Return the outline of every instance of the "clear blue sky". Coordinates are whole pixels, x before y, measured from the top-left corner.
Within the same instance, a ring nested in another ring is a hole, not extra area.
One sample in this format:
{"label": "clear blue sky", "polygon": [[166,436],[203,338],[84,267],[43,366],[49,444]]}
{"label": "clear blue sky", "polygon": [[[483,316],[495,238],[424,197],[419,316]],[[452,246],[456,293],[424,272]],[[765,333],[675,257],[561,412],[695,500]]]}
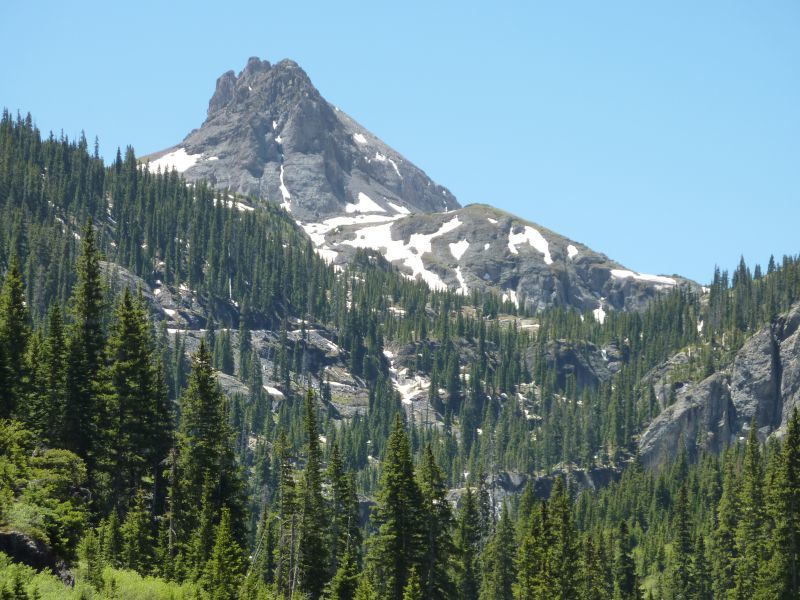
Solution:
{"label": "clear blue sky", "polygon": [[0,50],[5,58],[0,83],[0,106],[32,113],[41,129],[100,138],[103,155],[112,157],[116,147],[132,144],[140,155],[173,145],[202,122],[217,76],[229,69],[239,71],[253,54],[274,62],[288,56],[301,64],[325,97],[351,115],[455,193],[462,203],[489,202],[582,242],[641,272],[678,273],[707,282],[715,264],[732,269],[741,254],[751,263],[800,252],[800,3],[795,1],[548,2],[348,2],[272,2],[52,2],[5,0],[0,16]]}

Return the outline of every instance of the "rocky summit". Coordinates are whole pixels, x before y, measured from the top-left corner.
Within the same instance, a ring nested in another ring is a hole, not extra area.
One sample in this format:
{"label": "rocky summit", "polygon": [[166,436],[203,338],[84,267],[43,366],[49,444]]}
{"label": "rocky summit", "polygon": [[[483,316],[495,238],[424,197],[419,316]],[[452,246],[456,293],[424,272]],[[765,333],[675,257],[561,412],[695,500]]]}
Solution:
{"label": "rocky summit", "polygon": [[424,172],[322,97],[305,72],[294,61],[284,60],[274,64],[252,57],[239,75],[230,70],[218,79],[205,122],[176,146],[145,157],[151,171],[175,169],[191,181],[205,180],[217,187],[281,204],[308,234],[318,254],[340,267],[348,263],[357,248],[378,250],[407,277],[424,281],[434,290],[450,289],[467,296],[473,291],[492,291],[520,308],[536,311],[558,305],[592,313],[599,322],[612,310],[639,310],[660,292],[682,285],[698,287],[687,279],[637,273],[578,242],[487,205],[475,204],[463,208],[448,190],[432,181]]}
{"label": "rocky summit", "polygon": [[420,169],[322,97],[302,68],[292,61],[284,59],[274,65],[252,57],[242,72],[228,71],[218,78],[215,92],[209,103],[207,117],[201,127],[193,131],[178,145],[146,157],[152,170],[174,168],[190,181],[207,180],[216,186],[281,204],[299,221],[320,221],[333,216],[355,213],[366,208],[380,209],[390,214],[449,210],[461,206],[448,190],[436,184]]}

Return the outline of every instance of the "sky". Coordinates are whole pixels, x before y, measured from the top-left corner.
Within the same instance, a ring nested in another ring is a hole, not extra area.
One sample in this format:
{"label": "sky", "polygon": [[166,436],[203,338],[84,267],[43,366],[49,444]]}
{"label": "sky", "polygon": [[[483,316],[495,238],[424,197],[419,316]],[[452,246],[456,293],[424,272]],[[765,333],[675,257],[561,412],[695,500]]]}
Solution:
{"label": "sky", "polygon": [[715,265],[732,270],[743,255],[750,265],[800,251],[800,4],[796,0],[631,2],[437,1],[372,2],[330,1],[123,2],[4,0],[0,15],[0,51],[5,58],[0,81],[0,107],[31,113],[41,130],[99,139],[101,152],[107,159],[130,143],[142,155],[174,145],[202,123],[217,77],[227,70],[241,71],[249,57],[296,60],[328,99],[451,190],[462,203],[490,203],[585,244],[640,272],[683,275],[707,283]]}

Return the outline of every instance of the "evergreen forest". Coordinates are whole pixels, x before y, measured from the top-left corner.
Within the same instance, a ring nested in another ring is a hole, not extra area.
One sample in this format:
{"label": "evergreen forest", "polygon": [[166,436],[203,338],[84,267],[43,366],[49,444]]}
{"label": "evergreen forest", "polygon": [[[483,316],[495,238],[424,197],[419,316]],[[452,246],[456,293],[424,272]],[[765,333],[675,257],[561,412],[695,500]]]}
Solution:
{"label": "evergreen forest", "polygon": [[[359,250],[347,268],[336,269],[319,258],[301,228],[278,206],[184,181],[178,173],[150,173],[129,147],[107,166],[85,138],[44,137],[31,118],[3,112],[0,129],[0,598],[263,600],[574,599],[800,599],[800,416],[795,410],[783,436],[760,437],[754,422],[747,436],[715,453],[695,439],[683,439],[668,462],[645,466],[638,453],[639,435],[676,398],[677,382],[700,381],[730,363],[749,338],[800,301],[800,258],[788,256],[751,268],[743,260],[733,273],[715,270],[706,292],[681,287],[657,296],[642,312],[611,312],[602,323],[589,313],[555,308],[532,314],[493,294],[438,292],[404,277],[375,252]],[[315,348],[321,343],[334,347],[344,372],[364,394],[364,404],[346,409]],[[615,367],[603,378],[586,377],[558,361],[565,348],[578,358],[613,351]],[[423,413],[405,401],[396,384],[400,367],[429,385]],[[680,352],[687,357],[670,375],[674,383],[661,398],[647,375]],[[185,308],[187,322],[176,328],[158,298],[167,292]]]}

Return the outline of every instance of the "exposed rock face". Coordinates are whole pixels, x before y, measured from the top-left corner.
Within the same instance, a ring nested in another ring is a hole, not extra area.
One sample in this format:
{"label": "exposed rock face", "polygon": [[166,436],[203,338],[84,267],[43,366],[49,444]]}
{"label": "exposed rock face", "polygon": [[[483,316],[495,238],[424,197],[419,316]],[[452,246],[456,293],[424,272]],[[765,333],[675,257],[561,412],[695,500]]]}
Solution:
{"label": "exposed rock face", "polygon": [[151,168],[176,166],[191,181],[206,180],[219,187],[283,204],[300,221],[315,221],[356,211],[358,207],[378,207],[388,214],[445,210],[459,207],[458,202],[446,189],[434,183],[418,168],[344,113],[328,103],[313,85],[304,71],[294,61],[284,60],[274,65],[251,57],[242,73],[227,72],[218,79],[215,93],[209,103],[206,121],[176,146],[144,158],[151,160]]}
{"label": "exposed rock face", "polygon": [[595,311],[595,317],[602,320],[610,310],[639,310],[661,292],[685,285],[697,288],[696,284],[683,278],[646,275],[632,272],[604,255],[547,229],[486,205],[475,204],[447,213],[417,214],[395,218],[365,214],[359,219],[331,219],[325,224],[303,225],[324,255],[338,264],[347,264],[356,248],[375,248],[409,277],[425,280],[434,289],[453,289],[467,295],[473,290],[491,290],[521,307],[538,310],[553,306],[572,307],[582,311]]}
{"label": "exposed rock face", "polygon": [[[546,368],[556,372],[556,384],[559,388],[564,389],[568,378],[572,378],[578,390],[585,388],[595,389],[603,382],[608,381],[622,367],[622,357],[617,347],[611,344],[602,349],[589,342],[571,342],[564,340],[555,340],[547,343],[545,350]],[[534,348],[529,348],[526,359],[530,365],[537,353]]]}
{"label": "exposed rock face", "polygon": [[691,456],[701,449],[716,451],[748,434],[751,420],[755,420],[761,440],[771,435],[782,435],[792,411],[800,402],[800,302],[787,313],[752,336],[737,354],[729,367],[700,382],[686,385],[676,392],[676,401],[659,415],[642,435],[639,441],[639,449],[644,463],[651,466],[664,463],[675,454],[681,440]]}
{"label": "exposed rock face", "polygon": [[448,190],[432,181],[424,172],[324,99],[298,64],[286,59],[275,65],[252,57],[239,75],[230,70],[219,78],[204,123],[176,146],[144,158],[151,170],[176,168],[190,181],[206,180],[215,186],[281,204],[307,232],[320,256],[339,265],[347,264],[358,247],[376,249],[410,278],[425,280],[432,288],[457,290],[466,295],[473,290],[491,290],[521,307],[536,310],[558,305],[593,312],[601,321],[610,310],[639,310],[660,292],[688,282],[681,278],[637,274],[585,246],[487,205],[471,205],[463,209]]}

